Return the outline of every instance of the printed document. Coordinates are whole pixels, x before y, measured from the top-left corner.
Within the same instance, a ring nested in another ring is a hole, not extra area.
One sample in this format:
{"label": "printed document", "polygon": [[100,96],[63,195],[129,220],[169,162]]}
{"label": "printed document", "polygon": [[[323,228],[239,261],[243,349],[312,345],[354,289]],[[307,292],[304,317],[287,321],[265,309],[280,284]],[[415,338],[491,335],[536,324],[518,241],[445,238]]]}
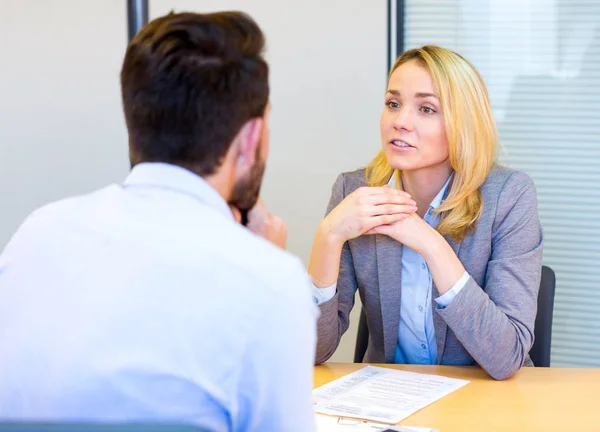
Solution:
{"label": "printed document", "polygon": [[346,417],[362,419],[391,424],[395,424],[421,409],[469,383],[469,381],[428,374],[423,374],[392,369],[373,366],[368,366],[313,390],[313,399],[316,412],[339,417]]}

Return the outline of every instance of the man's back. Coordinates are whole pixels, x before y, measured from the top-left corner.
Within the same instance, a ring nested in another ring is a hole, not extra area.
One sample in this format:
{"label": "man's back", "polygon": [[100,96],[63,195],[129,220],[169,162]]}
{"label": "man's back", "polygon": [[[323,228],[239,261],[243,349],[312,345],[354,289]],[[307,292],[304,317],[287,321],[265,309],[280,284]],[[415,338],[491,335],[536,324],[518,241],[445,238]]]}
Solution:
{"label": "man's back", "polygon": [[214,430],[312,430],[311,393],[315,338],[315,309],[311,302],[309,285],[299,260],[254,235],[235,223],[224,200],[201,178],[181,168],[163,164],[143,164],[136,167],[124,185],[114,185],[87,196],[66,200],[41,209],[25,222],[0,257],[0,417],[6,419],[46,419],[185,422],[206,426]]}

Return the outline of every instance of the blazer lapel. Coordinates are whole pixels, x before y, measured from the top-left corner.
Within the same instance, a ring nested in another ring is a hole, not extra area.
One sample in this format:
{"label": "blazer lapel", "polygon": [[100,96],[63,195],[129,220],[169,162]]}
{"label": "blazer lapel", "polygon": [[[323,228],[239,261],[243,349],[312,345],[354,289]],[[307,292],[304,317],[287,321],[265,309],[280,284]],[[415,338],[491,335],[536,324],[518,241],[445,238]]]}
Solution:
{"label": "blazer lapel", "polygon": [[[437,310],[437,303],[432,300],[432,310],[435,333],[437,349],[437,363],[440,364],[445,346],[447,330],[447,325],[443,318],[439,314]],[[446,240],[452,248],[456,255],[458,255],[460,249],[461,243],[456,243],[451,237],[445,238]],[[432,292],[433,298],[438,298],[440,294],[434,282],[432,283]]]}
{"label": "blazer lapel", "polygon": [[401,286],[402,252],[402,245],[388,236],[380,235],[376,235],[376,253],[378,277],[379,294],[381,309],[383,328],[385,359],[387,363],[393,363],[397,344],[400,316]]}

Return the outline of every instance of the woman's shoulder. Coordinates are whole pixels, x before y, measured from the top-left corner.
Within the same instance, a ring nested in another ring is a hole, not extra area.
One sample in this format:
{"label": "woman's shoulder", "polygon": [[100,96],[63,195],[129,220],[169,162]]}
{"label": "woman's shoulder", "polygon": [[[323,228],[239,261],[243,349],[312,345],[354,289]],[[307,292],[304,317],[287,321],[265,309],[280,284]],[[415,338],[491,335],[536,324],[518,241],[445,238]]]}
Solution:
{"label": "woman's shoulder", "polygon": [[[495,165],[490,172],[480,189],[485,201],[514,201],[526,191],[531,191],[535,194],[535,186],[530,176],[521,171],[499,165]],[[357,189],[368,185],[366,177],[366,168],[361,168],[355,170],[341,173],[338,177],[333,188],[343,191],[345,197]]]}
{"label": "woman's shoulder", "polygon": [[343,188],[344,195],[348,195],[358,188],[367,186],[368,184],[366,178],[366,168],[362,168],[355,170],[341,173],[337,178],[336,183]]}
{"label": "woman's shoulder", "polygon": [[533,181],[529,175],[521,171],[497,165],[490,171],[481,189],[484,198],[499,197],[500,195],[507,196],[516,196],[520,195],[525,191],[529,189],[535,189]]}
{"label": "woman's shoulder", "polygon": [[495,225],[506,218],[509,214],[517,220],[526,220],[533,214],[537,214],[537,196],[534,183],[530,176],[521,171],[500,166],[496,166],[492,170],[485,181],[480,190],[482,194],[484,202],[484,215],[488,215],[484,219],[489,218],[489,222],[495,221]]}

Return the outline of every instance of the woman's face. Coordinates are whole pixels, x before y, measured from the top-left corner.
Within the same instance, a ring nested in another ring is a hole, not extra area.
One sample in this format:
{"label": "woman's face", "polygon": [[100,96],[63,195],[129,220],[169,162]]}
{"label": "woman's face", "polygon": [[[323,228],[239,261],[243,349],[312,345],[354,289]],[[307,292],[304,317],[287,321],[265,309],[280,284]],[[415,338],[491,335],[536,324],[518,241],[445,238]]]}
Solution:
{"label": "woman's face", "polygon": [[435,167],[439,165],[449,165],[449,155],[441,103],[436,94],[430,74],[415,61],[411,60],[398,67],[391,75],[385,96],[385,106],[380,119],[382,146],[387,158],[388,162],[392,168],[404,171],[416,170]]}

